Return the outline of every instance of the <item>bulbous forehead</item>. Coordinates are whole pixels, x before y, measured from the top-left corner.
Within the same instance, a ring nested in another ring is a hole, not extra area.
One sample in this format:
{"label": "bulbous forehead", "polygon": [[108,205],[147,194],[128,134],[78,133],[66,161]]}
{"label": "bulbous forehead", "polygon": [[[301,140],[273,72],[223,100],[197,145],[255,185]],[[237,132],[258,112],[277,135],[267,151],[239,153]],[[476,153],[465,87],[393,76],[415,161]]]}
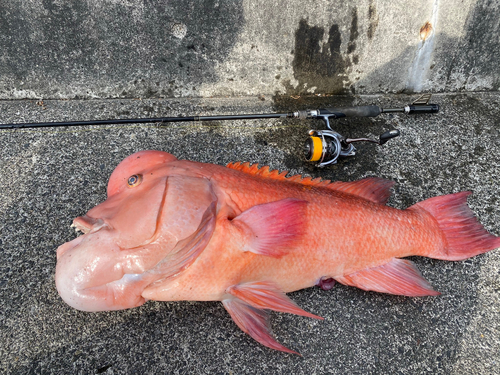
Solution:
{"label": "bulbous forehead", "polygon": [[156,166],[178,160],[175,156],[163,151],[148,150],[146,151],[141,151],[133,154],[124,159],[115,169],[111,175],[108,183],[107,192],[108,197],[117,193],[126,187],[126,182],[131,175],[138,174],[142,174],[146,171]]}

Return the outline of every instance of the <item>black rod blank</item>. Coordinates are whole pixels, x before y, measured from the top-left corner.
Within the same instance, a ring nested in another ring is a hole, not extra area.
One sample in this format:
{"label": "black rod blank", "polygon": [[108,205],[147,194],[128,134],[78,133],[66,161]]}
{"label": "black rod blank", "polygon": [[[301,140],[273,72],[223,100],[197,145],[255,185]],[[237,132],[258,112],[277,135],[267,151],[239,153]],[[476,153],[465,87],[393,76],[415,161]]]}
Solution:
{"label": "black rod blank", "polygon": [[0,124],[0,129],[34,128],[47,127],[81,126],[94,125],[130,124],[141,123],[159,123],[182,122],[212,121],[223,120],[261,119],[270,118],[281,118],[294,117],[293,113],[275,113],[271,114],[253,114],[231,115],[203,116],[170,117],[150,118],[122,119],[95,120],[85,121],[53,122],[27,123]]}

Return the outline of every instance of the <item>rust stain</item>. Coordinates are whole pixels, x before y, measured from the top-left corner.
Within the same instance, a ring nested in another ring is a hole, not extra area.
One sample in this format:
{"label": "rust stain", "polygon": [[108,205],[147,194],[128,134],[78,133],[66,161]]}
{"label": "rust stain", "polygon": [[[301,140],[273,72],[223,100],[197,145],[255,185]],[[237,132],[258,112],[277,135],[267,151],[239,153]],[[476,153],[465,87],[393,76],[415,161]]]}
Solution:
{"label": "rust stain", "polygon": [[420,38],[424,41],[430,36],[433,30],[432,24],[430,22],[426,22],[420,29]]}

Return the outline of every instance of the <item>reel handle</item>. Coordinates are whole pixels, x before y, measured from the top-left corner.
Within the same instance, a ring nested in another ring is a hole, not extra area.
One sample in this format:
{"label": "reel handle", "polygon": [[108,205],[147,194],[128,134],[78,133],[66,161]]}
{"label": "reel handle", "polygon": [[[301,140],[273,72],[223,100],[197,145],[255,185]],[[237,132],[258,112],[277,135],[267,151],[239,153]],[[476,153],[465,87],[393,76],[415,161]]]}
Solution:
{"label": "reel handle", "polygon": [[396,137],[400,135],[400,131],[396,129],[385,132],[379,136],[379,145],[383,145],[384,144],[391,139]]}

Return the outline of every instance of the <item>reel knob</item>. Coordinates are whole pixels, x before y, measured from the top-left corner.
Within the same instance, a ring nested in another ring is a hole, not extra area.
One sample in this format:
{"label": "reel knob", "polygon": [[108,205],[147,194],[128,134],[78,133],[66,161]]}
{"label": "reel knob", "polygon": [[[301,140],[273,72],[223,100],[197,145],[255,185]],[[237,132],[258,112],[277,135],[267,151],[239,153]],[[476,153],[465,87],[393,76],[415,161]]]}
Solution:
{"label": "reel knob", "polygon": [[396,129],[395,130],[391,130],[384,133],[380,135],[379,140],[379,144],[382,145],[384,144],[391,139],[400,135],[400,131]]}

